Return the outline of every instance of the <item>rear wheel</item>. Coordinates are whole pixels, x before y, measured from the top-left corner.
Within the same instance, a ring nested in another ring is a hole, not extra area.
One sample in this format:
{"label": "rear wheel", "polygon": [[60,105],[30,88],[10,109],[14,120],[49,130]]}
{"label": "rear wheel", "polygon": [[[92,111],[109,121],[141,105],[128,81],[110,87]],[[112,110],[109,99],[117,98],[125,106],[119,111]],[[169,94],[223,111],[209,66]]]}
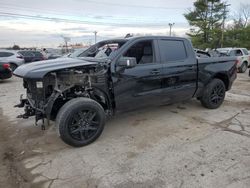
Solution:
{"label": "rear wheel", "polygon": [[245,73],[247,69],[247,64],[248,63],[244,62],[243,63],[239,69],[240,74],[241,73]]}
{"label": "rear wheel", "polygon": [[58,129],[61,139],[66,143],[70,145],[75,147],[79,147],[87,145],[95,141],[101,134],[103,130],[105,122],[105,114],[104,110],[100,104],[95,101],[91,99],[85,98],[77,98],[69,101],[64,105],[63,105],[58,114],[56,120],[56,125]]}
{"label": "rear wheel", "polygon": [[219,107],[223,102],[225,97],[225,91],[226,91],[224,82],[222,80],[218,79],[213,79],[206,87],[203,93],[203,95],[200,100],[202,105],[207,108],[211,109],[215,109]]}

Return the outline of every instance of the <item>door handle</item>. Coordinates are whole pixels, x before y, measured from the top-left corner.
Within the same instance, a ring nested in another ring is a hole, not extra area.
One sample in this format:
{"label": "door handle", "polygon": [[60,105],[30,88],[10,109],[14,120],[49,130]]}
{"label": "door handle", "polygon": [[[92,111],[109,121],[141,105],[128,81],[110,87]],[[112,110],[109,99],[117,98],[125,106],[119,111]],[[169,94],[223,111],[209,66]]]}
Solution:
{"label": "door handle", "polygon": [[155,75],[160,73],[160,71],[158,70],[152,70],[150,73]]}

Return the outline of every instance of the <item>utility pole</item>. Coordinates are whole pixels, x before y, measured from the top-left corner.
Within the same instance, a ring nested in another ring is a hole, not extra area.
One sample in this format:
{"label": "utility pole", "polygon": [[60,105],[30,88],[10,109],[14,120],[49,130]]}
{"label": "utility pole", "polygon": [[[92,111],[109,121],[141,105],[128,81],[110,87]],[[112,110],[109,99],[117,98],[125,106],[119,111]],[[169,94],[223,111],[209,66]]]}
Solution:
{"label": "utility pole", "polygon": [[232,4],[225,4],[223,8],[223,16],[222,25],[221,40],[221,49],[223,47],[224,41],[224,34],[225,26],[226,14],[228,11],[227,12],[227,7],[231,5]]}
{"label": "utility pole", "polygon": [[68,37],[66,37],[62,35],[61,36],[63,39],[65,43],[66,51],[67,54],[69,52],[68,47],[68,41],[69,43],[71,39]]}
{"label": "utility pole", "polygon": [[173,27],[175,23],[169,23],[169,28],[170,28],[169,32],[169,36],[171,36],[172,32],[172,27]]}
{"label": "utility pole", "polygon": [[97,41],[97,31],[94,31],[95,39],[95,45]]}

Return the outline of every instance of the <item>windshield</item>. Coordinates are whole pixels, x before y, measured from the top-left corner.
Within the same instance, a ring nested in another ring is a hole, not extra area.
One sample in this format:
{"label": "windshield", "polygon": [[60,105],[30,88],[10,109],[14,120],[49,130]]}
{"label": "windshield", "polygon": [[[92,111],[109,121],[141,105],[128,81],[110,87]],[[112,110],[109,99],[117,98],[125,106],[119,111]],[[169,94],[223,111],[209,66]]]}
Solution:
{"label": "windshield", "polygon": [[[87,49],[83,51],[80,53],[78,53],[76,57],[84,57],[101,58],[107,58],[111,56],[112,54],[116,53],[117,50],[123,45],[127,42],[127,39],[119,39],[115,40],[112,40],[102,41],[95,44],[91,46]],[[72,57],[73,57],[72,54],[69,56]]]}
{"label": "windshield", "polygon": [[83,48],[77,49],[72,53],[68,56],[74,58],[80,56],[83,52],[87,50],[89,48],[85,47],[87,48]]}

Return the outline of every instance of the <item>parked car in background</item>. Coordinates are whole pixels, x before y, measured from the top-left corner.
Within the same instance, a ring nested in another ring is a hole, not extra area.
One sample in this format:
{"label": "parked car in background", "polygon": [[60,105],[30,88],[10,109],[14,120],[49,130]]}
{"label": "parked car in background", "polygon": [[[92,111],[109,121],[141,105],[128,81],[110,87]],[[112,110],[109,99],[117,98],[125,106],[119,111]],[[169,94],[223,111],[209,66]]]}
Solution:
{"label": "parked car in background", "polygon": [[0,62],[4,63],[8,63],[10,66],[10,67],[12,70],[13,71],[19,66],[23,64],[25,62],[24,58],[21,54],[16,51],[12,50],[0,50]]}
{"label": "parked car in background", "polygon": [[89,48],[78,48],[80,49],[75,49],[73,52],[67,53],[61,56],[61,58],[71,57],[72,58],[82,57],[83,56],[84,58],[85,54],[82,52],[84,52]]}
{"label": "parked car in background", "polygon": [[206,51],[209,53],[211,57],[225,57],[229,56],[229,55],[219,51],[217,49],[214,49]]}
{"label": "parked car in background", "polygon": [[72,53],[67,56],[68,57],[74,58],[78,57],[82,57],[82,54],[84,58],[85,54],[82,52],[84,52],[89,48],[80,48],[76,50]]}
{"label": "parked car in background", "polygon": [[239,72],[242,73],[246,72],[247,69],[250,65],[250,56],[248,50],[245,48],[219,48],[215,50],[220,51],[218,52],[223,53],[230,56],[236,56],[238,60],[237,63],[237,67]]}
{"label": "parked car in background", "polygon": [[24,56],[25,63],[35,62],[36,61],[47,60],[47,56],[46,58],[40,51],[30,50],[21,50],[17,52],[21,54],[22,54],[23,58]]}
{"label": "parked car in background", "polygon": [[26,63],[33,62],[33,60],[35,56],[31,51],[27,50],[22,50],[17,52],[19,52],[19,53],[23,55],[25,62]]}
{"label": "parked car in background", "polygon": [[61,55],[55,54],[49,54],[48,56],[48,60],[52,59],[56,59],[61,57]]}
{"label": "parked car in background", "polygon": [[71,53],[67,53],[63,55],[60,57],[63,58],[70,57]]}
{"label": "parked car in background", "polygon": [[36,61],[47,60],[47,56],[46,58],[40,51],[29,51],[34,54],[34,57],[33,62]]}
{"label": "parked car in background", "polygon": [[12,72],[10,68],[10,64],[2,62],[0,62],[0,79],[7,79],[12,77]]}

